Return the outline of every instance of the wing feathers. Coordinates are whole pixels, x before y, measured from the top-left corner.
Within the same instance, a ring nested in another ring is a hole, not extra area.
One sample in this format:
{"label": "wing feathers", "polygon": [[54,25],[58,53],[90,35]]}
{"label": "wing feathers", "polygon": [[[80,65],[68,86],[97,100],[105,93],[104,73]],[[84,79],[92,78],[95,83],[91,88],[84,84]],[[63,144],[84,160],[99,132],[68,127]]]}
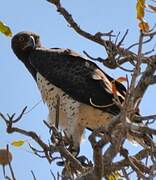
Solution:
{"label": "wing feathers", "polygon": [[[113,89],[112,85],[112,81],[113,81],[115,80],[110,81],[103,72],[99,69],[95,69],[93,74],[92,78],[96,80],[102,80],[103,82],[104,87],[107,92],[113,95],[113,90],[111,89]],[[117,90],[116,94],[124,100],[124,96]]]}
{"label": "wing feathers", "polygon": [[[76,100],[83,103],[88,104],[96,108],[101,108],[105,110],[115,114],[119,113],[119,108],[115,105],[113,100],[114,96],[112,92],[112,83],[113,79],[102,71],[96,64],[84,58],[75,52],[68,49],[64,50],[65,49],[60,49],[52,48],[54,49],[37,48],[30,56],[30,62],[37,71],[51,83],[60,88],[65,92]],[[117,95],[121,97],[120,99],[124,100],[124,94],[126,90],[122,84],[117,82],[116,84],[117,91],[118,89]]]}

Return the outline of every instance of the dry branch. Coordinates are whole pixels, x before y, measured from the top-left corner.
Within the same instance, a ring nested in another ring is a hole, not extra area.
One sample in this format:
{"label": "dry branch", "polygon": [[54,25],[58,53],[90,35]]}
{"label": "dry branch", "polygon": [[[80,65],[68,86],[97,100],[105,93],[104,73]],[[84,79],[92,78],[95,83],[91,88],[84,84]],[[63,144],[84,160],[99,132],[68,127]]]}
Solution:
{"label": "dry branch", "polygon": [[[43,151],[40,151],[36,150],[36,153],[41,152],[43,152],[44,153],[46,158],[51,164],[52,160],[50,153],[60,152],[61,156],[65,158],[65,159],[70,161],[71,165],[77,169],[78,171],[83,172],[86,170],[76,158],[63,146],[59,145],[46,144],[43,140],[41,140],[40,136],[36,133],[32,131],[27,131],[23,129],[17,127],[13,127],[13,126],[17,121],[17,119],[19,120],[18,121],[22,119],[24,112],[26,109],[24,108],[21,113],[16,119],[14,114],[14,116],[8,116],[8,120],[2,113],[0,113],[0,117],[3,119],[6,124],[8,134],[9,133],[15,133],[15,132],[26,136],[29,137],[30,137],[40,146]],[[35,150],[35,149],[36,148],[32,149]]]}
{"label": "dry branch", "polygon": [[[103,37],[106,36],[111,37],[112,33],[112,31],[111,31],[108,33],[104,33],[98,32],[94,34],[87,32],[81,28],[80,27],[69,12],[62,6],[60,0],[46,0],[50,3],[56,6],[57,10],[65,19],[70,25],[70,27],[74,29],[74,31],[78,33],[80,35],[100,45],[104,46],[108,55],[108,59],[107,57],[104,61],[103,59],[103,64],[108,67],[114,69],[118,67],[118,63],[120,65],[126,62],[130,62],[131,63],[134,61],[136,61],[137,55],[137,54],[129,50],[129,48],[125,48],[121,47],[122,43],[127,35],[128,33],[128,31],[124,34],[121,40],[118,44],[114,43],[110,40],[111,38],[108,40],[104,40]],[[141,59],[143,63],[147,63],[149,62],[149,58],[147,57],[142,57]],[[150,33],[152,34],[147,34],[145,35],[151,37],[155,35],[155,33]],[[118,57],[116,57],[117,54],[120,58],[123,57],[124,57],[124,61],[120,61]]]}

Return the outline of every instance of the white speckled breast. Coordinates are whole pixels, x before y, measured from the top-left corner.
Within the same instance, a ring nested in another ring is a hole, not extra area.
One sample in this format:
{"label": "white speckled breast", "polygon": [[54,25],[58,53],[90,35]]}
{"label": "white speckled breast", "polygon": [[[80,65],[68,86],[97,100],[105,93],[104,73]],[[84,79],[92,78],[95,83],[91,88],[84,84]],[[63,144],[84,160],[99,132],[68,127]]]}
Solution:
{"label": "white speckled breast", "polygon": [[92,105],[87,105],[79,102],[75,100],[65,93],[64,91],[57,87],[53,85],[46,80],[41,74],[37,73],[37,81],[38,87],[41,93],[43,100],[47,105],[49,109],[49,117],[48,117],[50,126],[51,125],[55,125],[56,113],[57,99],[59,95],[60,101],[59,122],[59,126],[62,130],[66,131],[66,133],[68,136],[73,138],[73,140],[75,147],[78,147],[81,140],[81,137],[83,133],[85,128],[93,129],[97,129],[99,127],[107,125],[110,121],[112,119],[113,115],[91,106]]}
{"label": "white speckled breast", "polygon": [[[54,85],[53,85],[46,80],[41,74],[37,73],[37,81],[38,87],[41,93],[43,101],[46,102],[47,105],[49,110],[49,123],[54,125],[55,123],[56,113],[57,99],[59,95],[60,101],[60,111],[59,118],[60,116],[59,125],[62,129],[64,129],[68,128],[66,127],[68,123],[67,122],[67,116],[72,116],[72,111],[74,111],[74,109],[79,107],[80,104],[66,94],[59,88]],[[68,114],[70,115],[67,115]]]}

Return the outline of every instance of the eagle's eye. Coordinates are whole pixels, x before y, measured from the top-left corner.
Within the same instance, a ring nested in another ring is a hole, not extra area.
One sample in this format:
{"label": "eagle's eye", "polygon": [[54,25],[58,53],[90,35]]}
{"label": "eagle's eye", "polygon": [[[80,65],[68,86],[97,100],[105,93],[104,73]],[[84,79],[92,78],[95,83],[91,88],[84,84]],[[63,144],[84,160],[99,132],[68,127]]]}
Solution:
{"label": "eagle's eye", "polygon": [[20,42],[22,42],[26,39],[22,36],[20,36],[19,39]]}

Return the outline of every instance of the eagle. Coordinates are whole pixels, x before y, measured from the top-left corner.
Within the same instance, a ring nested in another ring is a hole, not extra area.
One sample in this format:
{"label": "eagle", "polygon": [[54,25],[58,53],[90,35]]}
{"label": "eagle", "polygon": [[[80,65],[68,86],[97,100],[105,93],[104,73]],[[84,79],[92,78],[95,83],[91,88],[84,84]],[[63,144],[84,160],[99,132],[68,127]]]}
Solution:
{"label": "eagle", "polygon": [[[78,151],[84,129],[94,130],[100,127],[107,126],[111,122],[112,118],[116,116],[120,113],[120,109],[114,101],[116,95],[121,103],[125,100],[126,88],[120,82],[116,81],[101,69],[93,62],[70,49],[54,48],[46,48],[41,45],[40,38],[38,34],[31,32],[24,31],[16,34],[12,39],[11,45],[14,52],[18,59],[22,61],[35,80],[40,91],[43,101],[47,104],[49,111],[48,119],[51,125],[55,125],[57,108],[58,97],[60,102],[59,119],[59,126],[73,142],[73,151]],[[115,96],[112,90],[112,82],[115,82],[116,91]]]}

